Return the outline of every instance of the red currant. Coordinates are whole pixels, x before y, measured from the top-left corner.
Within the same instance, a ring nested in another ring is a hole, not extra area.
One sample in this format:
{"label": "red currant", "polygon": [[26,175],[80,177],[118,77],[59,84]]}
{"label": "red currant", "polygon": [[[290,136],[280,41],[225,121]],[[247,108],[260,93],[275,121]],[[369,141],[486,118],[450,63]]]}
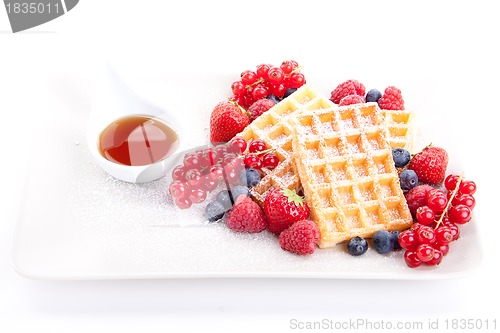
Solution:
{"label": "red currant", "polygon": [[451,234],[452,232],[453,239],[452,239],[453,241],[457,240],[460,236],[460,230],[458,226],[454,223],[447,221],[449,222],[444,222],[444,225],[450,228]]}
{"label": "red currant", "polygon": [[205,190],[210,192],[216,189],[219,183],[219,181],[214,181],[211,176],[212,175],[205,175],[202,181],[201,188]]}
{"label": "red currant", "polygon": [[249,153],[245,156],[244,161],[244,163],[246,167],[252,167],[256,169],[260,169],[262,165],[262,162],[259,156],[254,153]]}
{"label": "red currant", "polygon": [[263,140],[259,139],[254,139],[256,140],[252,140],[249,146],[249,152],[251,153],[255,153],[266,150],[267,149],[267,145],[266,144]]}
{"label": "red currant", "polygon": [[[215,159],[214,164],[218,164],[222,163],[222,160],[227,153],[228,149],[228,146],[224,144],[220,145],[219,145],[214,148],[215,155]],[[245,146],[246,148],[246,144],[245,142]]]}
{"label": "red currant", "polygon": [[202,176],[200,171],[196,169],[191,169],[186,172],[186,178],[187,182],[190,186],[191,187],[195,188],[199,186],[200,185],[202,180]]}
{"label": "red currant", "polygon": [[472,195],[468,194],[463,194],[459,196],[458,195],[456,204],[460,204],[464,205],[468,207],[472,210],[475,206],[475,199]]}
{"label": "red currant", "polygon": [[256,73],[250,70],[247,70],[241,73],[241,82],[245,85],[250,85],[254,83],[258,80],[258,77]]}
{"label": "red currant", "polygon": [[413,223],[410,228],[410,230],[415,232],[419,230],[417,229],[421,229],[419,228],[423,226],[423,225],[419,223]]}
{"label": "red currant", "polygon": [[233,153],[229,153],[225,155],[222,161],[222,165],[224,166],[233,163],[237,159],[237,155]]}
{"label": "red currant", "polygon": [[262,65],[258,65],[256,69],[256,73],[258,77],[266,80],[268,77],[268,73],[269,69],[273,66],[266,64],[260,64]]}
{"label": "red currant", "polygon": [[468,194],[473,195],[476,191],[476,186],[475,182],[468,180],[466,180],[461,183],[459,187],[459,192],[463,194]]}
{"label": "red currant", "polygon": [[196,189],[192,189],[190,193],[189,198],[192,202],[193,203],[199,203],[203,202],[206,198],[207,194],[205,190],[200,188],[194,188]]}
{"label": "red currant", "polygon": [[422,262],[418,257],[415,251],[407,250],[404,254],[404,258],[406,263],[409,267],[414,268],[419,267],[422,263]]}
{"label": "red currant", "polygon": [[210,168],[209,173],[210,179],[218,183],[224,180],[224,169],[219,165],[215,165]]}
{"label": "red currant", "polygon": [[183,198],[189,190],[187,185],[179,180],[175,180],[170,184],[169,188],[169,192],[170,194],[174,199]]}
{"label": "red currant", "polygon": [[262,166],[267,168],[269,169],[273,169],[279,164],[279,160],[277,156],[275,154],[271,153],[266,153],[262,158]]}
{"label": "red currant", "polygon": [[190,197],[181,197],[183,198],[179,198],[175,199],[175,203],[178,207],[182,209],[186,209],[191,207],[192,203],[191,199],[188,198]]}
{"label": "red currant", "polygon": [[227,151],[231,153],[235,153],[238,154],[242,153],[246,150],[247,146],[247,143],[245,139],[241,137],[236,136],[231,139],[228,144]]}
{"label": "red currant", "polygon": [[239,105],[241,105],[243,107],[247,107],[246,100],[246,96],[244,95],[236,95],[232,97],[231,100]]}
{"label": "red currant", "polygon": [[435,214],[433,210],[427,206],[422,206],[417,209],[416,213],[416,217],[419,223],[426,226],[431,224],[434,222],[435,218]]}
{"label": "red currant", "polygon": [[458,204],[458,198],[459,198],[461,194],[457,192],[455,196],[452,199],[451,196],[453,192],[452,191],[448,191],[450,192],[447,192],[447,199],[448,201],[451,200],[451,205],[453,205],[453,206]]}
{"label": "red currant", "polygon": [[244,97],[244,104],[241,104],[242,107],[247,108],[251,106],[255,100],[253,99],[252,92],[250,91],[245,94]]}
{"label": "red currant", "polygon": [[270,90],[271,94],[272,94],[278,97],[282,97],[285,94],[287,87],[282,83],[277,85],[272,85]]}
{"label": "red currant", "polygon": [[291,73],[295,68],[293,63],[291,61],[287,60],[284,60],[280,66],[281,70],[282,68],[283,73],[287,75]]}
{"label": "red currant", "polygon": [[431,190],[428,195],[426,202],[428,207],[434,212],[436,213],[440,213],[446,208],[447,202],[447,198],[445,194],[441,191],[436,189],[437,190]]}
{"label": "red currant", "polygon": [[304,74],[303,74],[299,72],[294,72],[290,77],[289,82],[289,86],[292,88],[299,88],[303,85],[304,85],[306,81],[305,78]]}
{"label": "red currant", "polygon": [[266,97],[268,95],[268,91],[264,84],[257,84],[252,90],[252,97],[255,101]]}
{"label": "red currant", "polygon": [[435,250],[431,245],[427,244],[421,244],[417,247],[416,251],[417,257],[423,262],[427,262],[433,259]]}
{"label": "red currant", "polygon": [[246,88],[244,84],[240,81],[237,81],[232,83],[231,88],[234,95],[241,95],[245,94],[246,90]]}
{"label": "red currant", "polygon": [[447,244],[453,241],[453,235],[451,230],[448,226],[442,225],[435,230],[436,238],[436,242],[439,244]]}
{"label": "red currant", "polygon": [[398,241],[401,247],[405,249],[412,250],[416,249],[419,243],[414,232],[410,230],[406,230],[406,231],[401,232],[398,238]]}
{"label": "red currant", "polygon": [[434,229],[428,226],[422,226],[416,233],[417,238],[419,243],[422,244],[431,244],[435,243],[436,239],[436,235]]}
{"label": "red currant", "polygon": [[439,249],[434,249],[433,254],[433,258],[426,262],[424,262],[428,265],[439,265],[441,262],[444,255]]}
{"label": "red currant", "polygon": [[443,256],[447,256],[446,255],[449,251],[449,244],[439,244],[437,243],[433,245],[435,249],[440,251],[441,252]]}
{"label": "red currant", "polygon": [[271,84],[276,85],[278,85],[282,83],[284,78],[284,74],[282,69],[278,67],[273,67],[269,69],[268,74],[268,80]]}
{"label": "red currant", "polygon": [[188,169],[199,168],[201,163],[201,162],[198,155],[195,153],[189,153],[185,155],[183,160],[184,166]]}
{"label": "red currant", "polygon": [[448,215],[450,222],[453,222],[457,224],[464,224],[470,221],[471,217],[471,211],[469,207],[465,205],[461,204],[460,204],[450,208],[448,211]]}
{"label": "red currant", "polygon": [[177,165],[172,171],[172,176],[173,180],[185,181],[185,177],[186,169],[184,166],[180,165]]}
{"label": "red currant", "polygon": [[453,191],[456,187],[459,176],[451,174],[446,177],[444,182],[445,188],[449,191]]}

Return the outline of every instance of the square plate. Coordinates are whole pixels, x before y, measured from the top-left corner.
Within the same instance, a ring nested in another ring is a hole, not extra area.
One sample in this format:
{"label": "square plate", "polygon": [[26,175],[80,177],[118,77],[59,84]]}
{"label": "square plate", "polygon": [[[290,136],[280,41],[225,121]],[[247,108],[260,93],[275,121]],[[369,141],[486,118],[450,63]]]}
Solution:
{"label": "square plate", "polygon": [[[370,249],[364,256],[352,257],[345,250],[345,244],[323,250],[317,249],[313,255],[304,257],[291,254],[281,249],[276,237],[267,232],[256,234],[239,234],[231,232],[222,224],[208,224],[202,221],[203,203],[185,212],[176,208],[167,199],[168,176],[147,184],[131,184],[113,179],[97,166],[86,145],[86,125],[89,114],[89,108],[67,108],[51,105],[45,108],[45,122],[40,124],[41,129],[25,183],[24,194],[13,244],[12,258],[17,271],[27,277],[45,279],[113,279],[191,277],[265,277],[379,279],[437,279],[461,276],[476,268],[482,256],[474,211],[473,221],[461,227],[461,238],[439,266],[410,269],[405,264],[402,251],[381,255]],[[188,127],[185,137],[191,147],[207,144],[209,112],[217,102],[227,97],[234,75],[207,74],[196,76],[177,75],[125,80],[135,93],[169,111],[175,112]],[[446,148],[450,155],[449,172],[461,172],[459,151],[453,147],[453,138],[443,133],[431,119],[435,111],[432,107],[415,108],[420,134],[417,144],[427,142],[421,134],[432,133],[432,143]],[[308,74],[308,82],[313,87],[326,95],[332,90],[331,81]],[[404,85],[408,95],[419,93],[419,85],[410,82]],[[98,102],[92,105],[92,112],[104,112]]]}

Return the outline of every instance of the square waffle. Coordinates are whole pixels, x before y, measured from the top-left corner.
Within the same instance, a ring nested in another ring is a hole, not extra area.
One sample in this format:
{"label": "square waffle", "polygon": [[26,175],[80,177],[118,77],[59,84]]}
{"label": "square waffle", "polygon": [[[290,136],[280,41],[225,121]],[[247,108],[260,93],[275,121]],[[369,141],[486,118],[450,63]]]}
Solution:
{"label": "square waffle", "polygon": [[292,143],[292,137],[293,127],[288,121],[289,117],[307,110],[329,108],[333,106],[331,102],[323,98],[307,86],[303,86],[294,93],[257,118],[238,135],[242,137],[248,142],[254,139],[261,139],[267,144],[268,148],[273,148],[279,160],[278,166],[272,170],[266,168],[262,168],[263,177],[257,185],[250,190],[252,196],[255,201],[261,205],[263,205],[266,194],[271,188],[276,187],[287,188],[299,191],[301,186],[295,162],[293,158]]}
{"label": "square waffle", "polygon": [[312,219],[317,223],[321,234],[319,245],[322,248],[332,247],[355,236],[370,237],[379,229],[400,230],[407,229],[412,223],[412,218],[401,189],[397,172],[392,159],[391,146],[389,142],[390,134],[384,115],[375,103],[367,103],[336,108],[311,110],[295,115],[292,120],[294,127],[292,144],[296,164],[306,199],[310,207]]}

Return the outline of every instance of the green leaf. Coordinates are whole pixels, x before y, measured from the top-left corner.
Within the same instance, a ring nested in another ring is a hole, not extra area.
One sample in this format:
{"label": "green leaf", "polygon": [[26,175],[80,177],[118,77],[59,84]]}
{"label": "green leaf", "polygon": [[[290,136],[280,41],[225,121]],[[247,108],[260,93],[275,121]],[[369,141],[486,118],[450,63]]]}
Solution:
{"label": "green leaf", "polygon": [[297,206],[302,206],[304,203],[304,199],[303,197],[298,195],[295,191],[287,188],[283,189],[282,188],[281,192],[284,196],[288,198],[288,202],[292,202]]}

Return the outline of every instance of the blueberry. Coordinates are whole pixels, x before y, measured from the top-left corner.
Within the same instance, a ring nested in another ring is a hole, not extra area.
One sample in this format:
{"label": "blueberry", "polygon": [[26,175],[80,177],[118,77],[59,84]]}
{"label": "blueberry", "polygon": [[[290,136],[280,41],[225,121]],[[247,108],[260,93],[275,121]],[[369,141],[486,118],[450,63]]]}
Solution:
{"label": "blueberry", "polygon": [[402,167],[406,165],[410,160],[410,153],[408,150],[401,148],[396,148],[392,149],[392,156],[396,167]]}
{"label": "blueberry", "polygon": [[404,190],[409,190],[415,187],[418,183],[418,177],[414,170],[406,169],[408,170],[405,170],[399,175],[401,188]]}
{"label": "blueberry", "polygon": [[272,95],[268,95],[267,98],[268,99],[272,100],[275,104],[279,103],[281,101],[277,96],[270,94]]}
{"label": "blueberry", "polygon": [[220,220],[224,215],[226,210],[223,204],[218,201],[215,201],[208,204],[205,209],[205,218],[207,218],[209,222],[214,222]]}
{"label": "blueberry", "polygon": [[398,250],[402,249],[402,248],[399,243],[399,236],[401,232],[396,230],[397,231],[391,231],[391,240],[393,244],[393,250]]}
{"label": "blueberry", "polygon": [[394,246],[393,237],[389,231],[385,230],[379,230],[374,234],[372,239],[373,245],[375,249],[378,253],[383,254],[390,252],[393,248]]}
{"label": "blueberry", "polygon": [[347,248],[350,255],[357,256],[364,254],[368,249],[368,245],[367,241],[363,238],[362,238],[358,236],[353,238],[348,242]]}
{"label": "blueberry", "polygon": [[216,201],[217,201],[222,204],[225,210],[228,210],[232,208],[234,202],[233,202],[230,191],[226,189],[227,190],[222,190],[216,194]]}
{"label": "blueberry", "polygon": [[294,93],[297,89],[298,88],[288,88],[285,92],[283,98],[283,99],[289,96]]}
{"label": "blueberry", "polygon": [[240,172],[239,177],[240,181],[244,186],[251,187],[257,185],[260,180],[260,174],[256,169],[252,168],[245,168]]}
{"label": "blueberry", "polygon": [[376,89],[372,89],[368,91],[366,95],[366,102],[376,102],[382,97],[382,93],[378,90]]}
{"label": "blueberry", "polygon": [[237,198],[242,195],[249,197],[250,195],[248,188],[246,186],[238,185],[231,189],[231,191],[232,197],[234,202],[236,202]]}

